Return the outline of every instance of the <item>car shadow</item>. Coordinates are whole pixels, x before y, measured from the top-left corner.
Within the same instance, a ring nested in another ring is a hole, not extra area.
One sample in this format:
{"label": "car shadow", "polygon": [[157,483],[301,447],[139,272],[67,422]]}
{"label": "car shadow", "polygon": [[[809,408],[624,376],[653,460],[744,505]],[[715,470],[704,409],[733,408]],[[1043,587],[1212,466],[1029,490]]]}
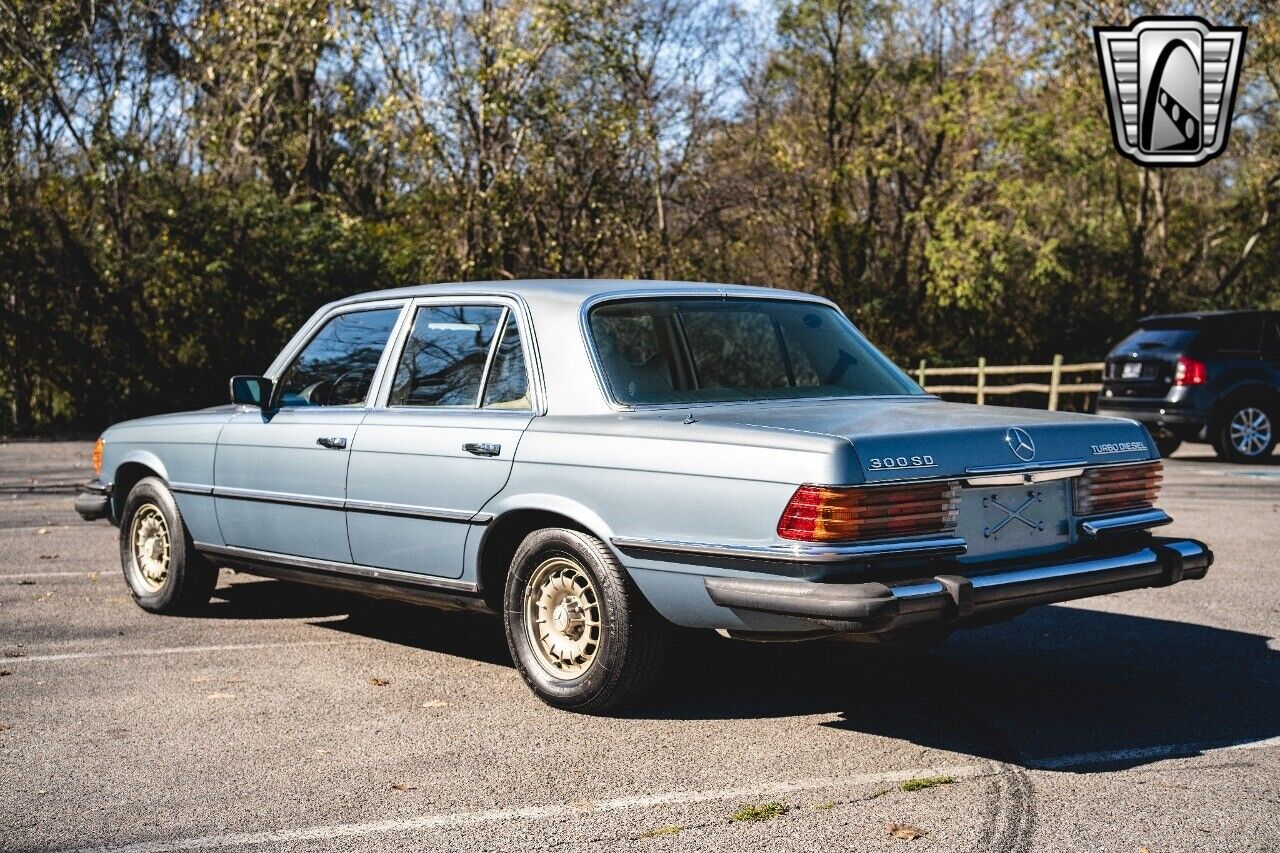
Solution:
{"label": "car shadow", "polygon": [[[829,715],[817,724],[836,730],[854,731],[1023,766],[1077,772],[1119,769],[1280,736],[1280,653],[1268,647],[1268,637],[1208,626],[1063,606],[1036,607],[1012,622],[958,632],[938,650],[913,657],[892,658],[854,644],[827,641],[787,644],[760,644],[726,640],[706,631],[680,631],[676,650],[651,701],[628,716],[659,720],[724,720]],[[494,617],[368,600],[272,581],[233,585],[225,603],[238,617],[267,618],[274,608],[296,615],[329,616],[338,607],[348,618],[319,621],[324,628],[466,659],[512,666],[501,625]]]}

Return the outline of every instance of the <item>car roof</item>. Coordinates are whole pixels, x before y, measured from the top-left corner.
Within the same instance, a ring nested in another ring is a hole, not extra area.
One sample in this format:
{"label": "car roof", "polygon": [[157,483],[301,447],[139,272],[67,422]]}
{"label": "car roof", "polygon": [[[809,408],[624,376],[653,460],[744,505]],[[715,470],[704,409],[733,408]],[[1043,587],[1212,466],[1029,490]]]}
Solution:
{"label": "car roof", "polygon": [[671,295],[743,296],[772,297],[782,296],[826,301],[820,297],[795,291],[759,286],[699,282],[622,279],[529,279],[426,284],[360,293],[337,301],[337,305],[377,300],[431,296],[512,295],[531,301],[548,301],[581,303],[598,297],[631,294],[652,296]]}
{"label": "car roof", "polygon": [[1201,325],[1229,319],[1242,319],[1258,317],[1280,318],[1280,311],[1270,310],[1223,310],[1219,311],[1188,312],[1150,315],[1140,320],[1139,326],[1152,326],[1184,324],[1191,325]]}

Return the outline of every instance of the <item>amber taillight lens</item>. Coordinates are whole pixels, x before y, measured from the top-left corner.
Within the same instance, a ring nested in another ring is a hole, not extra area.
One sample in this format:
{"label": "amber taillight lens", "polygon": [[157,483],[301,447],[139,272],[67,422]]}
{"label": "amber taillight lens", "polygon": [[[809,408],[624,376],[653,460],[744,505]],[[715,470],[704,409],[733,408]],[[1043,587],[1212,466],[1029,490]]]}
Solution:
{"label": "amber taillight lens", "polygon": [[95,477],[101,476],[103,456],[104,440],[100,436],[95,442],[92,453],[92,464]]}
{"label": "amber taillight lens", "polygon": [[955,531],[958,512],[959,488],[957,483],[949,481],[902,485],[863,487],[833,487],[805,485],[797,489],[784,510],[777,527],[777,534],[784,539],[825,543],[945,533]]}
{"label": "amber taillight lens", "polygon": [[1075,511],[1078,516],[1084,516],[1121,510],[1150,507],[1156,499],[1162,479],[1162,462],[1143,463],[1145,464],[1088,469],[1075,482]]}

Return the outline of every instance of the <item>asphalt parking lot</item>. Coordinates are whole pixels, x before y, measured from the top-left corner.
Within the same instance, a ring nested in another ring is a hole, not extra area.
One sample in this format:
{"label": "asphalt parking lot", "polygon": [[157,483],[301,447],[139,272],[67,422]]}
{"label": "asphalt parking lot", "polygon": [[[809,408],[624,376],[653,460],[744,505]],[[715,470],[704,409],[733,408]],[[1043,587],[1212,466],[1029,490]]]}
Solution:
{"label": "asphalt parking lot", "polygon": [[[1177,520],[1170,532],[1204,539],[1218,558],[1207,579],[1034,610],[1007,624],[963,632],[928,656],[906,662],[877,661],[839,644],[750,645],[709,637],[690,640],[654,705],[632,719],[593,719],[551,710],[528,693],[512,668],[496,619],[394,606],[367,606],[350,597],[224,572],[214,602],[200,618],[153,617],[132,605],[120,574],[114,527],[80,522],[60,484],[89,478],[87,443],[0,444],[0,848],[7,850],[627,850],[1276,851],[1280,838],[1280,466],[1220,465],[1205,448],[1187,447],[1168,463],[1163,505]],[[892,824],[922,832],[914,841],[889,834]]]}

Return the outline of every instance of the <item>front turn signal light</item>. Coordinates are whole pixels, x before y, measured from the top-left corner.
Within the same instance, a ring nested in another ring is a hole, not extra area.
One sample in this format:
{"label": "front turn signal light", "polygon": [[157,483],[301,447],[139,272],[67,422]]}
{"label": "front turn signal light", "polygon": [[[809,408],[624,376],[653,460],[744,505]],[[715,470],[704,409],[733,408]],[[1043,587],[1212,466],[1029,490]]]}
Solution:
{"label": "front turn signal light", "polygon": [[797,489],[784,510],[777,527],[777,534],[784,539],[809,542],[830,543],[955,532],[958,517],[959,487],[955,481],[934,482],[883,486],[835,487],[804,485]]}
{"label": "front turn signal light", "polygon": [[102,470],[104,443],[104,439],[100,436],[95,442],[92,453],[92,464],[95,476],[100,478]]}

